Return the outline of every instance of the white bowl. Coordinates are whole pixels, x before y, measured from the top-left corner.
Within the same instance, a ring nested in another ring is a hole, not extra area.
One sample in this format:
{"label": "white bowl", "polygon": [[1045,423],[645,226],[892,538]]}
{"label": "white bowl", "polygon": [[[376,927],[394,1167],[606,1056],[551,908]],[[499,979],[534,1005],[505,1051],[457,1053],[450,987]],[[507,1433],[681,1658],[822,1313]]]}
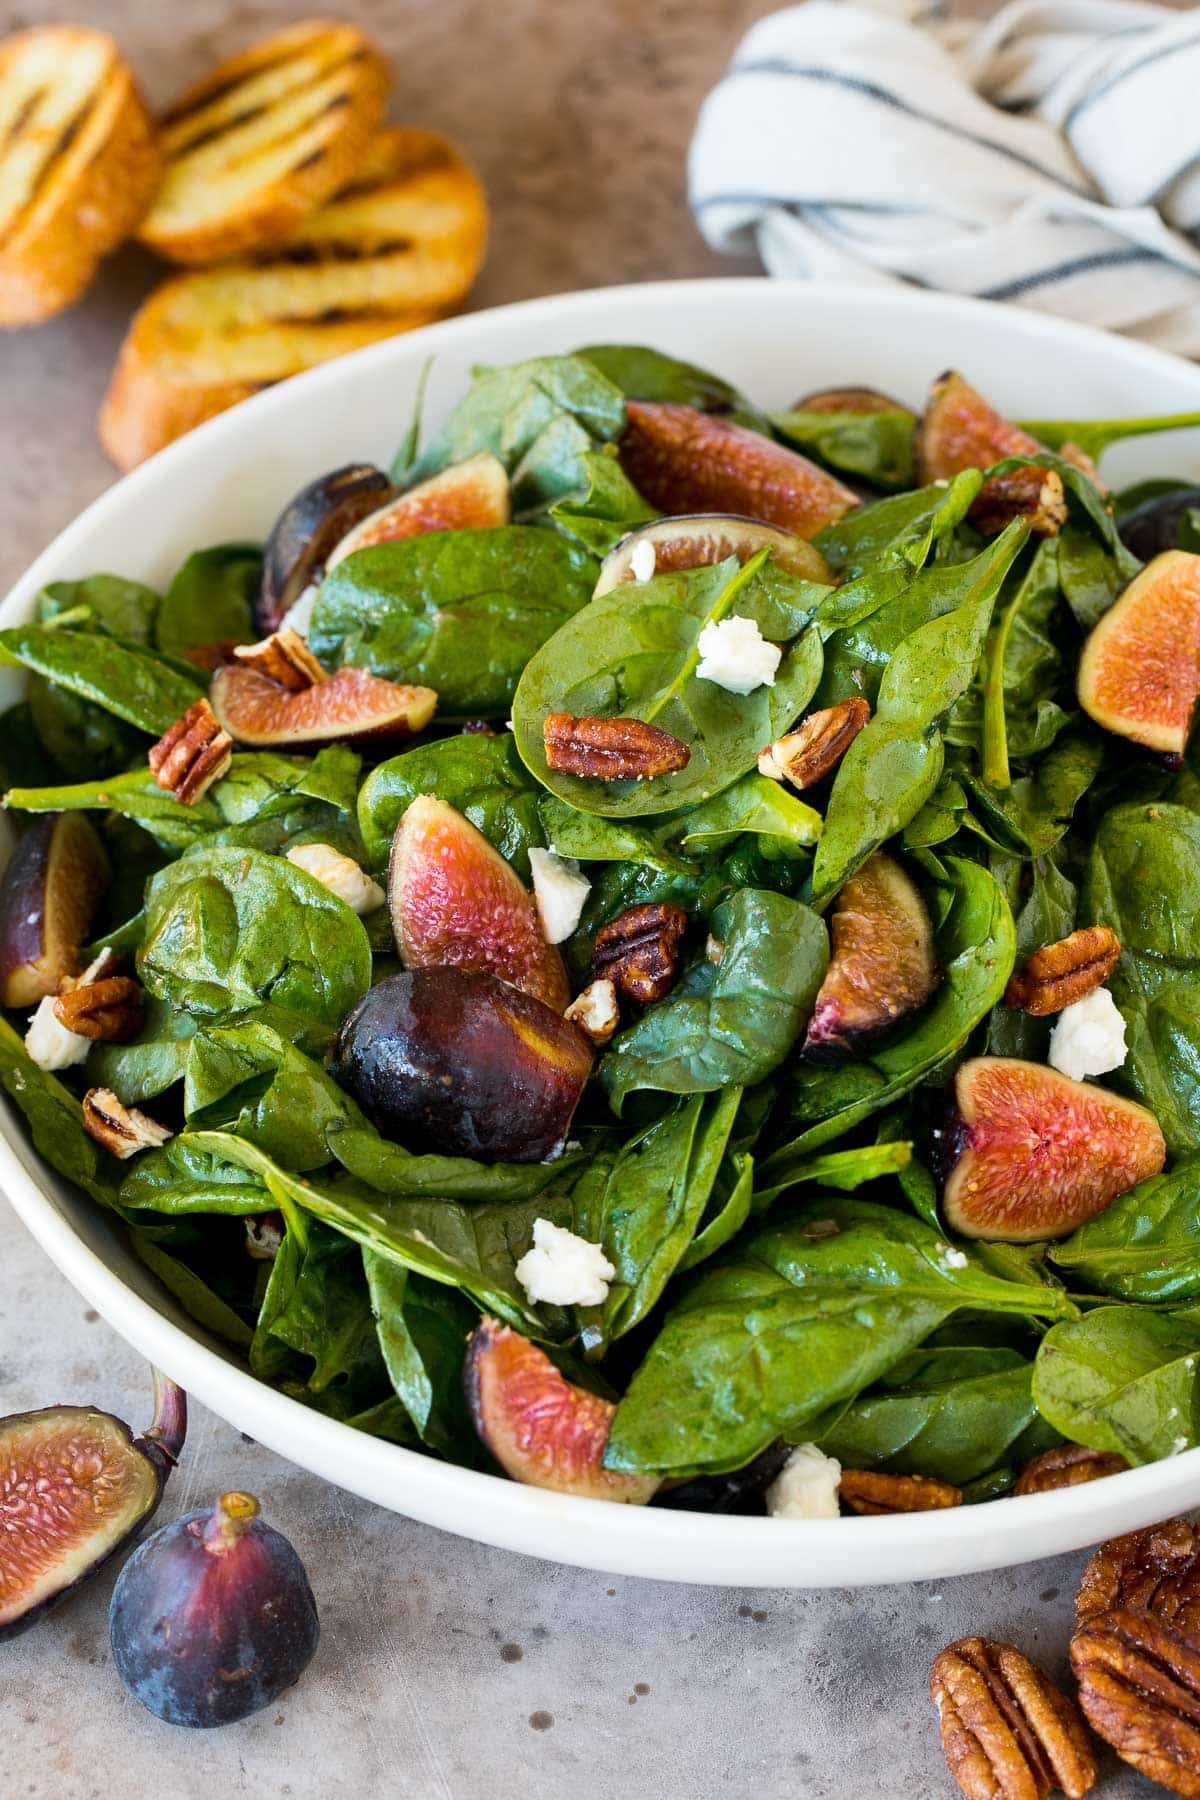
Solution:
{"label": "white bowl", "polygon": [[[876,385],[915,403],[943,367],[958,366],[1013,417],[1103,417],[1200,409],[1200,370],[1164,354],[1033,312],[886,289],[850,290],[746,279],[656,284],[552,297],[446,322],[379,344],[266,392],[194,432],[115,486],[55,540],[0,607],[5,626],[26,618],[43,584],[106,569],[161,586],[191,549],[218,541],[263,535],[295,489],[338,463],[365,458],[386,464],[408,425],[421,369],[432,358],[426,429],[436,428],[464,387],[471,368],[603,341],[642,341],[713,368],[762,402],[781,408],[809,389],[848,382]],[[58,1180],[38,1159],[7,1102],[0,1111],[0,1184],[35,1237],[76,1288],[129,1342],[230,1423],[324,1478],[398,1512],[495,1545],[608,1572],[709,1583],[804,1587],[905,1581],[1009,1565],[1079,1547],[1182,1511],[1200,1499],[1200,1450],[1074,1489],[931,1514],[798,1523],[641,1509],[559,1496],[451,1466],[366,1436],[303,1407],[254,1379],[182,1313],[135,1258],[100,1209]],[[1199,432],[1119,446],[1105,466],[1120,481],[1164,470],[1200,476]]]}

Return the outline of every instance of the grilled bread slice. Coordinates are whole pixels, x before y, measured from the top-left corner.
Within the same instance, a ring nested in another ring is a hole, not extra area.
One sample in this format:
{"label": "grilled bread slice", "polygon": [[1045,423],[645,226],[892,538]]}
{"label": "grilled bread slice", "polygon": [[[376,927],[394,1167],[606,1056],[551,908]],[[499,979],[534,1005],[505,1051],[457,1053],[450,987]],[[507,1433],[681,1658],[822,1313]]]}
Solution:
{"label": "grilled bread slice", "polygon": [[185,431],[269,384],[359,346],[444,316],[462,304],[482,261],[487,237],[487,205],[479,179],[451,143],[434,131],[390,127],[379,132],[357,177],[330,204],[310,214],[275,251],[170,278],[152,294],[131,323],[100,416],[100,440],[118,466],[128,469]]}
{"label": "grilled bread slice", "polygon": [[0,43],[0,327],[39,322],[71,304],[89,285],[100,259],[133,232],[156,187],[163,166],[154,126],[112,38],[96,30],[67,25],[31,28]]}
{"label": "grilled bread slice", "polygon": [[387,63],[358,28],[338,22],[311,21],[280,31],[219,64],[204,80],[185,92],[159,122],[167,163],[163,181],[141,228],[142,241],[167,259],[185,264],[206,264],[281,240],[303,216],[334,193],[355,174],[381,118],[390,83]]}

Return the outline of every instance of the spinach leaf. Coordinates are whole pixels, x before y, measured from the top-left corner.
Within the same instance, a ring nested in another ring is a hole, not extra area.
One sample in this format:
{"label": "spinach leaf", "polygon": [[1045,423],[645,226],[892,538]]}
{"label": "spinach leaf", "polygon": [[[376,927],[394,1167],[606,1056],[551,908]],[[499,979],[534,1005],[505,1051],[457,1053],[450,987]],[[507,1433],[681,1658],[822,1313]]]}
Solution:
{"label": "spinach leaf", "polygon": [[183,805],[162,789],[146,767],[94,781],[50,786],[11,788],[3,798],[7,809],[24,812],[53,812],[86,810],[114,811],[142,826],[158,843],[168,849],[183,850],[200,841],[220,825],[220,816],[210,795],[190,805]]}
{"label": "spinach leaf", "polygon": [[291,808],[298,797],[318,800],[340,811],[353,812],[356,802],[361,758],[345,746],[335,745],[319,750],[314,757],[290,756],[273,752],[235,753],[228,773],[210,789],[210,797],[223,824],[234,825],[280,814]]}
{"label": "spinach leaf", "polygon": [[1061,606],[1056,539],[1042,539],[1002,610],[988,646],[981,692],[978,698],[967,694],[954,710],[945,733],[947,741],[974,747],[982,742],[982,776],[990,788],[1005,789],[1011,784],[1010,758],[1024,759],[1048,748],[1069,717],[1055,698],[1064,682],[1064,660],[1054,628]]}
{"label": "spinach leaf", "polygon": [[[1016,916],[1014,962],[1018,967],[1038,948],[1060,941],[1076,928],[1077,889],[1053,855],[1036,858],[1032,865],[1032,885]],[[1053,1019],[1036,1018],[1001,1003],[995,1006],[989,1021],[986,1048],[989,1054],[1039,1061],[1045,1061]]]}
{"label": "spinach leaf", "polygon": [[748,404],[731,384],[709,371],[646,346],[623,344],[605,344],[582,347],[575,354],[596,369],[627,398],[645,402],[682,404],[700,411],[726,413],[745,410]]}
{"label": "spinach leaf", "polygon": [[543,795],[537,806],[546,842],[552,844],[560,855],[585,862],[613,862],[638,864],[647,869],[688,878],[696,875],[696,865],[669,850],[664,841],[678,832],[674,823],[651,828],[585,813],[551,795]]}
{"label": "spinach leaf", "polygon": [[101,573],[82,579],[49,583],[39,594],[37,604],[38,618],[43,622],[86,608],[92,622],[106,632],[128,642],[149,646],[153,640],[154,620],[161,601],[157,592],[143,584],[114,575]]}
{"label": "spinach leaf", "polygon": [[996,790],[966,770],[961,777],[986,824],[1006,848],[1020,856],[1045,856],[1057,845],[1071,825],[1077,805],[1097,777],[1105,757],[1105,745],[1098,734],[1066,731],[1036,763],[1031,773],[1016,780],[1004,791]]}
{"label": "spinach leaf", "polygon": [[248,1172],[177,1137],[161,1148],[150,1150],[132,1162],[120,1186],[121,1205],[135,1212],[154,1212],[178,1216],[190,1214],[248,1216],[273,1210],[275,1204],[263,1184]]}
{"label": "spinach leaf", "polygon": [[1200,413],[1194,412],[1129,419],[1058,421],[1041,420],[1023,423],[1022,428],[1051,450],[1060,451],[1067,445],[1072,445],[1096,462],[1111,444],[1133,437],[1200,427]]}
{"label": "spinach leaf", "polygon": [[152,995],[147,1000],[143,1025],[134,1038],[125,1043],[96,1043],[88,1057],[88,1074],[96,1083],[113,1090],[124,1105],[138,1105],[164,1092],[184,1077],[189,1051],[189,1042],[196,1029],[196,1022],[189,1014]]}
{"label": "spinach leaf", "polygon": [[692,809],[683,820],[682,846],[694,852],[719,849],[744,831],[768,837],[788,848],[813,845],[820,835],[823,823],[820,814],[780,783],[752,771],[718,795]]}
{"label": "spinach leaf", "polygon": [[746,1223],[752,1209],[754,1169],[754,1158],[746,1151],[727,1151],[719,1169],[707,1207],[694,1237],[677,1266],[680,1273],[697,1266],[731,1242]]}
{"label": "spinach leaf", "polygon": [[1069,519],[1057,538],[1060,588],[1078,625],[1085,631],[1090,631],[1112,604],[1131,575],[1125,563],[1113,555],[1103,541],[1085,527]]}
{"label": "spinach leaf", "polygon": [[28,623],[0,631],[0,659],[24,666],[70,692],[98,706],[157,738],[202,695],[206,684],[198,671],[192,675],[139,644],[126,642],[100,632],[47,624]]}
{"label": "spinach leaf", "polygon": [[1041,1342],[1035,1363],[1033,1391],[1040,1412],[1066,1438],[1099,1450],[1118,1453],[1136,1466],[1172,1455],[1200,1443],[1200,1389],[1196,1378],[1200,1360],[1200,1320],[1183,1314],[1157,1313],[1139,1307],[1103,1306],[1077,1320],[1055,1325]]}
{"label": "spinach leaf", "polygon": [[622,469],[613,449],[607,446],[603,451],[586,451],[579,459],[586,485],[579,492],[565,495],[549,508],[548,517],[558,529],[574,539],[593,555],[602,558],[632,529],[659,516],[641,497]]}
{"label": "spinach leaf", "polygon": [[388,1377],[425,1445],[462,1465],[483,1468],[488,1460],[468,1413],[462,1377],[465,1340],[479,1319],[475,1307],[454,1289],[431,1281],[366,1248],[362,1260],[380,1348]]}
{"label": "spinach leaf", "polygon": [[174,577],[157,612],[154,638],[160,650],[177,658],[198,647],[224,641],[242,645],[255,639],[251,606],[261,582],[262,558],[260,546],[250,543],[228,543],[191,554]]}
{"label": "spinach leaf", "polygon": [[[37,739],[67,778],[78,779],[126,766],[138,753],[141,743],[138,731],[106,709],[35,673],[29,680],[28,695],[31,717]],[[102,574],[82,580],[53,583],[42,590],[37,603],[37,620],[47,623],[64,613],[74,613],[99,629],[134,644],[149,645],[159,597],[153,590],[115,576]],[[44,764],[31,779],[35,781],[45,779]]]}
{"label": "spinach leaf", "polygon": [[483,1163],[467,1157],[413,1153],[379,1135],[372,1127],[361,1124],[346,1126],[328,1134],[328,1150],[344,1168],[362,1184],[389,1198],[418,1198],[499,1202],[531,1199],[550,1187],[561,1187],[580,1158],[570,1153],[549,1164]]}
{"label": "spinach leaf", "polygon": [[801,1184],[810,1183],[840,1192],[851,1192],[868,1183],[906,1170],[912,1162],[912,1143],[906,1140],[893,1140],[847,1149],[789,1158],[786,1148],[772,1162],[772,1184],[766,1187],[756,1187],[751,1208],[756,1213],[766,1210],[780,1195]]}
{"label": "spinach leaf", "polygon": [[[0,715],[0,794],[12,788],[35,784],[44,780],[47,773],[46,755],[54,756],[53,750],[39,740],[31,703],[28,699],[7,707]],[[55,692],[43,683],[46,692]],[[72,735],[71,748],[75,749],[75,740]]]}
{"label": "spinach leaf", "polygon": [[381,763],[364,781],[358,800],[358,823],[371,867],[378,869],[386,865],[396,827],[411,801],[423,794],[433,794],[462,812],[526,880],[529,876],[528,849],[545,846],[546,838],[539,819],[536,785],[517,755],[511,733],[492,737],[470,734],[434,740]]}
{"label": "spinach leaf", "polygon": [[774,432],[798,449],[810,453],[835,470],[855,476],[883,489],[911,489],[914,481],[913,436],[917,421],[914,414],[903,408],[867,414],[833,413],[799,409],[767,415]]}
{"label": "spinach leaf", "polygon": [[187,1314],[215,1337],[242,1350],[249,1349],[253,1336],[250,1327],[233,1306],[219,1294],[184,1260],[171,1254],[143,1231],[134,1230],[128,1235],[135,1253],[175,1298]]}
{"label": "spinach leaf", "polygon": [[946,486],[936,483],[910,493],[890,497],[856,508],[820,532],[813,541],[847,584],[853,584],[869,569],[895,565],[910,573],[923,566],[935,546],[948,542],[967,514],[982,485],[983,477],[978,470],[965,470]]}
{"label": "spinach leaf", "polygon": [[[387,1384],[360,1253],[343,1236],[311,1221],[301,1231],[292,1219],[284,1247],[274,1261],[251,1352],[251,1366],[258,1375],[294,1391],[293,1381],[284,1380],[296,1358],[312,1362],[301,1376],[303,1387],[316,1396],[335,1387],[344,1391],[348,1403],[356,1408],[377,1397]],[[279,1344],[294,1355],[280,1355]]]}
{"label": "spinach leaf", "polygon": [[1200,1299],[1200,1158],[1190,1156],[1168,1171],[1143,1181],[1063,1241],[1050,1246],[1049,1256],[1075,1282],[1127,1301],[1176,1303]]}
{"label": "spinach leaf", "polygon": [[193,1126],[233,1129],[292,1172],[322,1168],[333,1159],[328,1140],[338,1131],[369,1128],[357,1105],[319,1064],[299,1050],[266,1021],[254,1017],[230,1025],[198,1032],[190,1042],[185,1077],[184,1110]]}
{"label": "spinach leaf", "polygon": [[27,1053],[21,1039],[6,1020],[0,1019],[0,1085],[26,1119],[34,1147],[49,1166],[107,1207],[116,1207],[116,1164],[85,1131],[80,1101],[52,1074],[42,1071]]}

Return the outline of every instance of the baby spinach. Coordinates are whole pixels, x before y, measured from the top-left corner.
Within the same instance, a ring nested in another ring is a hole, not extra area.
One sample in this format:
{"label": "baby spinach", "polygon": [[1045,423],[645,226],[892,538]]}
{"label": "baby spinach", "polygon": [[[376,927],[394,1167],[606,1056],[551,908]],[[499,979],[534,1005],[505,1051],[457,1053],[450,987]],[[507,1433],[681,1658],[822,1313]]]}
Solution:
{"label": "baby spinach", "polygon": [[53,582],[47,585],[38,596],[37,611],[40,620],[49,621],[65,613],[86,609],[91,621],[105,631],[128,642],[149,645],[153,642],[155,617],[160,605],[159,593],[144,584],[111,574],[100,573],[83,579]]}
{"label": "baby spinach", "polygon": [[[679,834],[675,821],[652,828],[584,813],[551,795],[543,795],[537,805],[546,842],[552,844],[560,855],[586,862],[614,862],[638,864],[648,869],[686,878],[696,875],[695,864],[666,848],[666,841]],[[688,813],[685,823],[696,815]]]}
{"label": "baby spinach", "polygon": [[1060,1243],[1050,1246],[1049,1256],[1075,1286],[1081,1284],[1123,1300],[1150,1303],[1200,1300],[1200,1158],[1193,1155],[1177,1163],[1170,1171],[1144,1180]]}
{"label": "baby spinach", "polygon": [[585,451],[579,458],[584,484],[579,491],[566,494],[549,508],[548,517],[558,529],[574,539],[593,555],[603,558],[632,529],[659,516],[642,498],[624,473],[612,447],[608,446],[603,451]]}
{"label": "baby spinach", "polygon": [[0,1084],[27,1121],[34,1147],[50,1166],[108,1208],[117,1206],[117,1165],[85,1131],[80,1103],[62,1082],[36,1065],[25,1049],[23,1042],[7,1021],[0,1018]]}
{"label": "baby spinach", "polygon": [[[36,737],[66,777],[76,779],[124,767],[138,754],[141,740],[136,729],[101,706],[35,673],[29,678],[28,697]],[[150,645],[159,595],[141,584],[102,573],[86,579],[48,584],[38,597],[36,616],[40,622],[50,622],[64,613],[72,613],[101,630],[135,644]],[[32,779],[43,779],[42,771]]]}
{"label": "baby spinach", "polygon": [[183,1259],[173,1255],[142,1230],[130,1230],[129,1240],[136,1255],[174,1297],[188,1316],[219,1340],[244,1351],[249,1349],[253,1335],[250,1327],[235,1308]]}
{"label": "baby spinach", "polygon": [[579,1156],[571,1152],[551,1163],[483,1163],[465,1156],[413,1153],[361,1123],[349,1123],[326,1135],[330,1153],[349,1173],[366,1186],[391,1199],[426,1197],[453,1200],[498,1202],[531,1199],[548,1188],[561,1187],[578,1164]]}
{"label": "baby spinach", "polygon": [[139,1105],[165,1091],[183,1078],[187,1065],[190,1040],[196,1030],[196,1021],[186,1012],[151,994],[147,999],[142,1027],[127,1043],[97,1043],[89,1054],[88,1074],[97,1084],[111,1088],[125,1105]]}
{"label": "baby spinach", "polygon": [[190,1041],[185,1076],[184,1107],[192,1125],[235,1130],[292,1172],[319,1168],[331,1162],[330,1135],[349,1129],[367,1129],[366,1121],[353,1101],[323,1068],[262,1019],[254,1016],[232,1024],[199,1032]]}
{"label": "baby spinach", "polygon": [[[1015,915],[1015,964],[1020,965],[1038,948],[1061,941],[1076,928],[1077,889],[1053,853],[1032,861],[1030,890]],[[1033,1017],[1019,1009],[996,1004],[989,1021],[986,1049],[991,1054],[1044,1062],[1052,1019]]]}
{"label": "baby spinach", "polygon": [[1002,608],[987,648],[979,703],[969,694],[960,701],[947,725],[946,741],[982,746],[982,776],[991,789],[1006,789],[1011,784],[1011,759],[1023,759],[1047,749],[1069,718],[1055,697],[1064,684],[1064,660],[1055,626],[1061,607],[1057,539],[1042,539]]}
{"label": "baby spinach", "polygon": [[1030,774],[1015,779],[1005,790],[997,790],[966,770],[961,777],[986,826],[1014,855],[1034,857],[1045,856],[1058,844],[1071,825],[1078,804],[1098,776],[1105,757],[1105,745],[1098,734],[1070,731],[1063,733],[1034,766]]}
{"label": "baby spinach", "polygon": [[220,815],[208,796],[186,807],[161,788],[146,767],[121,774],[88,782],[41,787],[13,788],[4,796],[4,807],[19,812],[114,811],[143,827],[161,846],[179,851],[197,843],[220,825]]}
{"label": "baby spinach", "polygon": [[814,844],[822,831],[822,816],[780,783],[753,771],[719,794],[689,811],[683,821],[682,846],[693,852],[719,849],[744,832],[765,836],[790,849]]}
{"label": "baby spinach", "polygon": [[894,1140],[789,1159],[786,1149],[772,1163],[772,1185],[755,1188],[751,1210],[758,1213],[767,1209],[780,1195],[801,1184],[812,1184],[840,1192],[851,1192],[863,1185],[907,1169],[912,1162],[912,1143],[906,1140]]}
{"label": "baby spinach", "polygon": [[1023,429],[1051,450],[1060,451],[1068,445],[1077,448],[1095,462],[1114,443],[1139,436],[1200,427],[1200,413],[1192,412],[1130,419],[1057,421],[1039,420],[1023,423]]}
{"label": "baby spinach", "polygon": [[311,1221],[304,1225],[302,1235],[293,1216],[283,1248],[274,1260],[250,1355],[251,1366],[261,1378],[274,1379],[291,1392],[294,1383],[308,1391],[301,1398],[337,1389],[355,1410],[379,1396],[387,1384],[359,1252],[339,1234]]}
{"label": "baby spinach", "polygon": [[29,623],[0,631],[0,659],[23,665],[66,691],[98,706],[157,738],[203,694],[206,682],[198,671],[193,674],[140,645],[101,633],[46,624]]}
{"label": "baby spinach", "polygon": [[587,345],[576,352],[577,357],[585,360],[629,399],[646,402],[682,404],[703,412],[727,413],[746,410],[748,404],[731,384],[709,371],[646,346],[623,344]]}
{"label": "baby spinach", "polygon": [[229,543],[192,553],[173,578],[158,609],[155,624],[155,640],[160,650],[178,658],[201,646],[224,642],[239,644],[251,643],[258,634],[253,628],[252,604],[260,585],[262,570],[262,549],[253,543]]}
{"label": "baby spinach", "polygon": [[1200,1443],[1200,1320],[1189,1315],[1153,1312],[1137,1307],[1103,1305],[1080,1319],[1055,1325],[1041,1342],[1035,1364],[1033,1390],[1040,1413],[1066,1438],[1098,1450],[1120,1454],[1136,1466],[1172,1455]]}
{"label": "baby spinach", "polygon": [[836,413],[799,409],[767,415],[774,431],[791,445],[811,454],[831,468],[884,489],[911,489],[914,478],[913,436],[917,421],[912,412],[900,407],[868,414]]}
{"label": "baby spinach", "polygon": [[479,1319],[476,1308],[453,1288],[431,1281],[366,1248],[362,1259],[380,1350],[390,1380],[424,1445],[467,1467],[485,1467],[488,1460],[467,1409],[462,1374],[465,1340]]}
{"label": "baby spinach", "polygon": [[948,543],[967,515],[984,479],[978,470],[966,470],[955,477],[948,486],[936,483],[909,493],[886,498],[854,509],[819,533],[814,541],[844,582],[852,584],[869,569],[875,574],[892,564],[911,573],[924,565],[934,547]]}
{"label": "baby spinach", "polygon": [[364,781],[357,802],[358,823],[371,867],[385,867],[395,829],[408,806],[421,794],[432,794],[461,811],[526,880],[529,875],[528,849],[547,842],[539,819],[537,786],[516,754],[513,737],[508,732],[497,736],[464,734],[423,744],[381,763]]}
{"label": "baby spinach", "polygon": [[121,1204],[131,1211],[175,1215],[193,1214],[243,1216],[271,1211],[275,1205],[263,1183],[250,1173],[220,1157],[197,1149],[192,1143],[177,1137],[161,1148],[150,1150],[131,1163],[120,1187]]}

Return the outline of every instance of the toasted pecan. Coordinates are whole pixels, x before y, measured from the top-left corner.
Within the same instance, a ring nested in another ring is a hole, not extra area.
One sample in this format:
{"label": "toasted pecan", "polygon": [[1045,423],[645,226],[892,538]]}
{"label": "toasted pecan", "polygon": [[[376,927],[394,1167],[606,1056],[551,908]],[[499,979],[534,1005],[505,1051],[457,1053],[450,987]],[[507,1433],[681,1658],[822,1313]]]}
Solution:
{"label": "toasted pecan", "polygon": [[616,985],[613,979],[601,978],[592,981],[567,1007],[564,1016],[577,1025],[594,1044],[603,1045],[613,1037],[619,1023],[619,1008]]}
{"label": "toasted pecan", "polygon": [[685,768],[690,760],[690,749],[679,740],[659,728],[633,717],[582,717],[562,712],[547,716],[542,725],[546,760],[549,769],[595,780],[648,779]]}
{"label": "toasted pecan", "polygon": [[854,696],[811,714],[793,731],[778,739],[759,754],[758,767],[760,774],[772,779],[786,781],[799,790],[810,787],[827,775],[837,766],[855,738],[871,719],[869,703],[862,697]]}
{"label": "toasted pecan", "polygon": [[212,784],[228,772],[232,760],[233,740],[220,724],[206,698],[201,698],[173,723],[148,753],[149,765],[157,783],[183,804],[192,804],[199,800]]}
{"label": "toasted pecan", "polygon": [[1103,984],[1114,970],[1121,955],[1121,944],[1115,933],[1107,926],[1092,925],[1080,928],[1058,941],[1034,951],[1008,981],[1004,996],[1006,1005],[1035,1016],[1043,1016],[1055,1013],[1085,997]]}
{"label": "toasted pecan", "polygon": [[1034,534],[1045,537],[1056,535],[1066,521],[1068,509],[1062,477],[1057,471],[1030,463],[989,477],[983,484],[968,513],[970,523],[985,536],[996,535],[1015,519],[1024,518]]}
{"label": "toasted pecan", "polygon": [[842,1469],[839,1485],[839,1498],[851,1512],[861,1515],[883,1515],[958,1507],[962,1503],[962,1491],[946,1482],[924,1476],[891,1474],[886,1472]]}
{"label": "toasted pecan", "polygon": [[669,902],[653,902],[635,906],[598,930],[593,944],[593,971],[597,980],[610,980],[620,995],[645,1005],[663,998],[673,984],[680,945],[689,921],[683,909]]}
{"label": "toasted pecan", "polygon": [[1128,1467],[1124,1458],[1117,1454],[1098,1451],[1079,1444],[1063,1443],[1034,1458],[1023,1467],[1012,1490],[1013,1495],[1040,1493],[1083,1484],[1120,1472]]}
{"label": "toasted pecan", "polygon": [[943,1749],[951,1772],[967,1800],[1041,1800],[1058,1789],[1074,1800],[1089,1794],[1097,1776],[1095,1760],[1084,1724],[1072,1702],[1017,1648],[978,1636],[955,1641],[935,1659],[930,1672],[930,1694],[938,1711]]}
{"label": "toasted pecan", "polygon": [[326,671],[297,632],[287,626],[254,644],[237,646],[232,653],[237,662],[292,692],[298,692],[328,680]]}
{"label": "toasted pecan", "polygon": [[136,1035],[142,1024],[144,1015],[143,989],[136,979],[125,976],[111,976],[75,985],[58,995],[53,1002],[53,1012],[60,1025],[79,1036],[95,1041],[123,1043]]}
{"label": "toasted pecan", "polygon": [[143,1150],[160,1147],[172,1137],[173,1133],[136,1108],[126,1108],[110,1089],[99,1087],[87,1091],[82,1104],[83,1124],[88,1134],[119,1160],[125,1160]]}

